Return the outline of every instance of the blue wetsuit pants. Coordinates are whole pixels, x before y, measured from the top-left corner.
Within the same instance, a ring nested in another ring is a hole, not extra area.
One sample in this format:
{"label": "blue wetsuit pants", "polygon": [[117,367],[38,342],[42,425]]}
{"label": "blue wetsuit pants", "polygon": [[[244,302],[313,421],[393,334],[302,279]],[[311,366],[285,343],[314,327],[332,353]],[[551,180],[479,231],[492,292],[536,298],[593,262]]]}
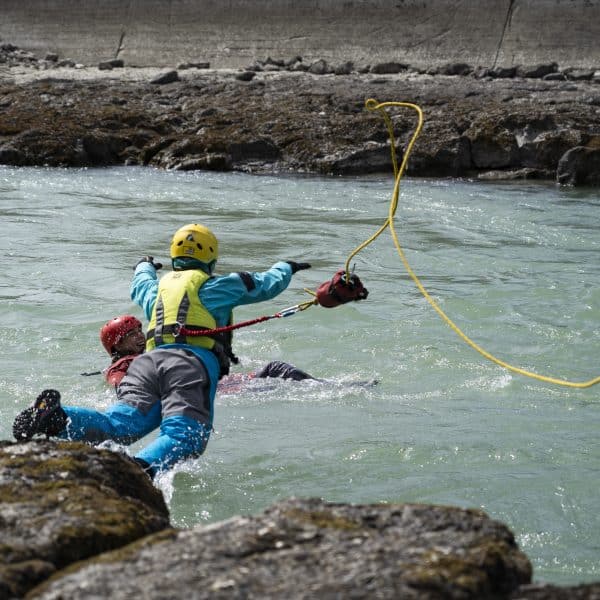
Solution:
{"label": "blue wetsuit pants", "polygon": [[193,352],[180,348],[155,349],[136,358],[131,364],[127,373],[117,388],[117,402],[104,412],[80,407],[63,406],[69,420],[66,430],[60,437],[76,440],[99,442],[110,439],[127,445],[143,437],[160,426],[159,436],[135,456],[150,465],[151,473],[168,468],[181,460],[202,454],[206,446],[212,429],[215,386],[211,386],[207,370],[202,362]]}

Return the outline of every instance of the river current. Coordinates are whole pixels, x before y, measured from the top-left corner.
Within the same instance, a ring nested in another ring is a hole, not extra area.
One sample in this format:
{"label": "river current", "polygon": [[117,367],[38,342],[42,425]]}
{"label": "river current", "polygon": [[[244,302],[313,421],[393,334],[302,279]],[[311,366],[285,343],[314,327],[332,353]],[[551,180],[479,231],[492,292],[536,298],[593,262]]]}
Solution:
{"label": "river current", "polygon": [[[214,431],[204,456],[181,464],[157,480],[169,504],[173,525],[183,527],[256,513],[280,498],[317,496],[331,502],[374,503],[420,502],[479,508],[509,526],[534,565],[534,580],[570,584],[600,580],[600,449],[600,385],[585,389],[558,386],[509,372],[479,355],[440,319],[405,272],[388,229],[354,258],[356,271],[370,292],[367,300],[332,309],[314,307],[288,318],[275,319],[237,331],[234,346],[243,363],[235,371],[248,372],[274,360],[286,360],[326,382],[254,381],[243,390],[217,396]],[[311,298],[302,288],[314,289],[341,268],[350,252],[377,230],[387,216],[393,185],[392,177],[339,178],[254,176],[241,174],[164,172],[143,168],[69,170],[1,167],[0,172],[0,249],[3,256],[0,395],[0,439],[11,439],[11,420],[45,387],[60,389],[64,403],[106,408],[115,396],[98,375],[80,375],[106,367],[108,359],[97,338],[100,326],[111,317],[126,312],[143,316],[128,297],[132,266],[147,253],[168,265],[169,240],[176,229],[189,221],[210,225],[220,240],[219,272],[266,269],[279,258],[310,262],[313,268],[297,274],[288,290],[271,302],[237,308],[236,322],[272,313]],[[501,360],[544,375],[582,382],[600,375],[600,194],[597,190],[561,189],[546,183],[480,183],[468,181],[404,179],[395,222],[399,240],[411,266],[440,307],[474,341]]]}

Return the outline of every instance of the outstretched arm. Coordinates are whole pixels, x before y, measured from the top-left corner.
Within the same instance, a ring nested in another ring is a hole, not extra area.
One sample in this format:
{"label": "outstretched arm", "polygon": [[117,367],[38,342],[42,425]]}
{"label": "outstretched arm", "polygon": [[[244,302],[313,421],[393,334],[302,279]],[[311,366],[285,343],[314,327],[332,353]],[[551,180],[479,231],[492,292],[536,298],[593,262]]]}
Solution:
{"label": "outstretched arm", "polygon": [[134,276],[130,285],[130,296],[132,300],[142,308],[147,319],[150,320],[158,291],[158,280],[156,268],[151,262],[140,262],[135,268]]}
{"label": "outstretched arm", "polygon": [[215,317],[219,325],[223,325],[228,322],[231,311],[237,306],[265,301],[276,297],[287,288],[292,278],[292,274],[299,270],[296,263],[291,263],[283,261],[279,261],[266,271],[260,272],[250,272],[232,273],[226,276],[216,277],[206,282],[200,290],[199,295],[200,299],[204,305]]}

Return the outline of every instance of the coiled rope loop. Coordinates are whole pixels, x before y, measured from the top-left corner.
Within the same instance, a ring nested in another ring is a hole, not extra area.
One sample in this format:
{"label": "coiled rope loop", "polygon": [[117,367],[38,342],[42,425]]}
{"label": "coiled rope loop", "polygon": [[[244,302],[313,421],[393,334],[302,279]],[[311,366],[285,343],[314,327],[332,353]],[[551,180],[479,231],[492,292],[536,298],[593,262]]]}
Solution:
{"label": "coiled rope loop", "polygon": [[[496,357],[484,349],[472,340],[448,317],[437,303],[430,295],[412,269],[406,258],[398,239],[394,224],[394,218],[397,210],[401,178],[404,174],[410,154],[423,126],[423,113],[420,107],[415,104],[404,102],[387,102],[379,103],[373,99],[368,99],[365,104],[367,110],[379,113],[383,118],[387,128],[390,141],[391,155],[395,178],[394,187],[387,218],[378,231],[359,246],[349,255],[345,265],[346,272],[349,273],[349,266],[353,257],[377,238],[385,229],[389,227],[397,252],[407,272],[423,296],[438,314],[461,339],[485,358],[512,372],[541,381],[561,386],[576,388],[588,388],[600,382],[600,376],[584,382],[574,382],[559,378],[541,375],[512,365]],[[405,107],[416,111],[418,118],[418,123],[403,155],[399,168],[397,164],[393,124],[386,110],[389,107]]]}

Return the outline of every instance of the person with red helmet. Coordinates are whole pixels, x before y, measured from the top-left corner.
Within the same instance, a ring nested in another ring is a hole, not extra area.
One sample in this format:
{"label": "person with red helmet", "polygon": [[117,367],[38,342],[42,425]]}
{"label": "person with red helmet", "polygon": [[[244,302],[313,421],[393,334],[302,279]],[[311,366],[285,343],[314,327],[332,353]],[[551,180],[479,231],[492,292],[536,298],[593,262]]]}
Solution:
{"label": "person with red helmet", "polygon": [[[142,331],[142,323],[135,317],[131,315],[120,315],[108,321],[100,330],[100,339],[103,346],[109,355],[117,358],[126,354],[134,354],[142,352],[145,347],[145,338]],[[132,341],[131,337],[133,333],[139,334]],[[143,339],[139,338],[140,333]],[[123,343],[127,341],[127,345]]]}
{"label": "person with red helmet", "polygon": [[136,357],[144,352],[146,340],[142,328],[142,323],[135,317],[131,315],[120,315],[107,322],[100,330],[100,339],[103,346],[112,359],[112,364],[103,371],[106,381],[110,384],[115,386],[119,384],[126,373],[131,363]]}
{"label": "person with red helmet", "polygon": [[[13,421],[13,435],[18,440],[27,440],[37,434],[43,434],[73,440],[82,440],[94,443],[110,439],[125,443],[131,443],[160,425],[160,414],[155,412],[151,418],[138,425],[133,413],[128,407],[117,403],[103,412],[85,407],[69,406],[61,406],[60,393],[55,390],[44,390],[38,396],[33,405],[20,412]],[[107,382],[116,388],[126,374],[132,362],[145,351],[145,336],[142,330],[142,324],[136,317],[127,314],[115,317],[104,324],[100,331],[100,341],[112,360],[111,365],[102,371]],[[69,430],[70,424],[74,425],[73,430]],[[139,463],[145,469],[146,463]]]}

